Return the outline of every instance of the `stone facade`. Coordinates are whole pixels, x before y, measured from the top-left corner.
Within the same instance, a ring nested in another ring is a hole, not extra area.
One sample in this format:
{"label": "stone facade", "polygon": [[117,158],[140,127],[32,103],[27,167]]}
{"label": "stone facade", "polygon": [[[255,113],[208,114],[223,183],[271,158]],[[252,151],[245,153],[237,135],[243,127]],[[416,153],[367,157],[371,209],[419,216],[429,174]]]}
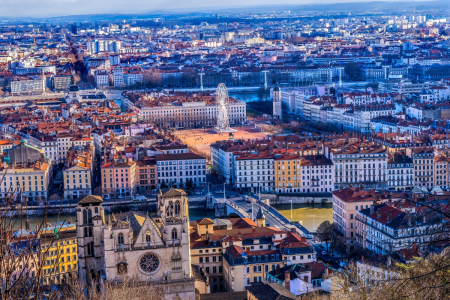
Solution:
{"label": "stone facade", "polygon": [[[101,255],[102,267],[94,272],[103,273],[105,280],[121,282],[126,278],[138,278],[142,281],[164,286],[167,299],[193,299],[195,293],[194,282],[191,269],[189,239],[188,200],[184,191],[172,189],[158,198],[157,216],[152,218],[144,212],[128,212],[115,215],[108,222],[100,221],[101,217],[94,216],[94,228],[97,222],[103,224],[99,241],[102,241]],[[79,215],[78,220],[82,220]]]}

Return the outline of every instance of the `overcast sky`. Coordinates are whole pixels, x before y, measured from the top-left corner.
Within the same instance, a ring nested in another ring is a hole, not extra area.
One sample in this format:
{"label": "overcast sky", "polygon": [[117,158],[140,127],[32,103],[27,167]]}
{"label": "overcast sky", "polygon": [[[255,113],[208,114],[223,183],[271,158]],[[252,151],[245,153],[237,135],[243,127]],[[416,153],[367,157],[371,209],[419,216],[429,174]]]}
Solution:
{"label": "overcast sky", "polygon": [[129,1],[111,0],[0,0],[0,17],[30,16],[31,17],[58,16],[87,14],[132,13],[145,13],[157,10],[175,11],[180,10],[185,10],[192,11],[213,8],[224,8],[248,6],[258,5],[291,4],[325,3],[360,2],[369,2],[374,0],[321,0],[317,1],[311,0],[283,0],[279,1],[269,0],[230,0],[226,1],[220,0],[195,0],[191,1],[181,0],[133,0]]}

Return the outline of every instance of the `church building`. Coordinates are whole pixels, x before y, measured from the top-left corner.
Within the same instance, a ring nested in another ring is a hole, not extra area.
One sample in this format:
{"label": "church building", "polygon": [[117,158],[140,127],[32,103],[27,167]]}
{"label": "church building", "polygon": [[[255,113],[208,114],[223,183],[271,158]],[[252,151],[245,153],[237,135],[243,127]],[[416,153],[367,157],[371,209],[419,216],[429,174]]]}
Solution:
{"label": "church building", "polygon": [[159,195],[157,202],[157,215],[153,218],[145,212],[132,211],[113,215],[105,221],[101,196],[88,196],[78,203],[77,211],[78,243],[80,256],[79,261],[79,277],[85,281],[94,276],[100,276],[109,281],[124,281],[126,277],[131,278],[138,278],[143,282],[152,282],[157,285],[164,285],[166,293],[166,299],[194,299],[195,295],[194,281],[191,269],[189,234],[188,201],[184,190],[172,189],[164,194]]}

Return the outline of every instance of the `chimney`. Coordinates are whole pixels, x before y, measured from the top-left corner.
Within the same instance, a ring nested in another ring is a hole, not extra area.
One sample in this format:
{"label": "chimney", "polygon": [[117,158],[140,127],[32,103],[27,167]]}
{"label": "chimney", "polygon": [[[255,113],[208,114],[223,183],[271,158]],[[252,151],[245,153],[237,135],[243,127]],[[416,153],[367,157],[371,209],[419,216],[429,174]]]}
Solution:
{"label": "chimney", "polygon": [[387,223],[391,222],[391,212],[388,212],[387,217]]}
{"label": "chimney", "polygon": [[377,218],[380,219],[381,217],[381,209],[378,209],[377,212]]}
{"label": "chimney", "polygon": [[246,254],[249,255],[250,253],[250,247],[247,247],[246,250]]}
{"label": "chimney", "polygon": [[370,214],[373,214],[374,212],[374,207],[373,203],[370,207]]}
{"label": "chimney", "polygon": [[365,261],[364,260],[364,256],[361,256],[361,260],[363,264]]}
{"label": "chimney", "polygon": [[290,290],[290,267],[289,270],[285,272],[285,287],[289,292]]}
{"label": "chimney", "polygon": [[280,273],[280,267],[278,264],[276,267],[276,275],[279,275]]}

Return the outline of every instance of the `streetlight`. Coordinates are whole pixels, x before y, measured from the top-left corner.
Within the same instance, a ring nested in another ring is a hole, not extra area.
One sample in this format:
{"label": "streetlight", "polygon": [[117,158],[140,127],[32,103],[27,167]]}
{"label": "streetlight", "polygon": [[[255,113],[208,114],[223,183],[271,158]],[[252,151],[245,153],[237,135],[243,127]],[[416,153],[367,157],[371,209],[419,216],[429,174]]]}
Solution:
{"label": "streetlight", "polygon": [[291,224],[293,220],[292,219],[293,219],[292,214],[293,214],[292,201],[294,200],[290,200],[291,203]]}
{"label": "streetlight", "polygon": [[311,215],[309,216],[313,218],[313,231],[315,231],[315,215]]}

